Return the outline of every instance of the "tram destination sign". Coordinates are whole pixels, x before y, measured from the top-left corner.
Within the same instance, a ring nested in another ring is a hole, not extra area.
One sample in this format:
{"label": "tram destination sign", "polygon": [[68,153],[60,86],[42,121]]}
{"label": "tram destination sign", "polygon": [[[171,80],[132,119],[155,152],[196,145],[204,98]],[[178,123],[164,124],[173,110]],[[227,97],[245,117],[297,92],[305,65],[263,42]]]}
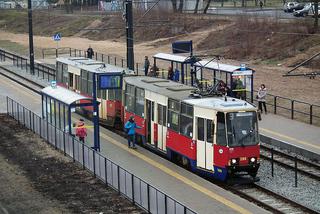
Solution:
{"label": "tram destination sign", "polygon": [[100,90],[103,89],[121,89],[122,87],[122,73],[114,73],[112,74],[100,74],[98,78],[98,87]]}

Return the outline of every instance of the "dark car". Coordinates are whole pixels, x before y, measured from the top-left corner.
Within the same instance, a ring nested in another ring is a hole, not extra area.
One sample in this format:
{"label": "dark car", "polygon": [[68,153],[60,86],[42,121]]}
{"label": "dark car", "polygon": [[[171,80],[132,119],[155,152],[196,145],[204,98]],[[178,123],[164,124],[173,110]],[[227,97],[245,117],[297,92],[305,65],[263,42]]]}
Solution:
{"label": "dark car", "polygon": [[303,9],[305,5],[305,3],[291,2],[289,2],[285,4],[284,7],[284,12],[290,12],[288,13]]}

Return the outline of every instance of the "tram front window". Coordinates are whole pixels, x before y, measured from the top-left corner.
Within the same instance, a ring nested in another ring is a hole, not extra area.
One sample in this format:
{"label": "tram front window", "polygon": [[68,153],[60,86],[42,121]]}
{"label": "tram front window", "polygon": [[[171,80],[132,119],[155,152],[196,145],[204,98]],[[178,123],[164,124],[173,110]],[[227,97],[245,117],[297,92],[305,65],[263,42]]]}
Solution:
{"label": "tram front window", "polygon": [[254,145],[258,144],[258,136],[257,121],[257,117],[256,112],[236,112],[234,113],[227,113],[227,120],[226,118],[227,126],[227,131],[228,143],[229,147],[246,146]]}

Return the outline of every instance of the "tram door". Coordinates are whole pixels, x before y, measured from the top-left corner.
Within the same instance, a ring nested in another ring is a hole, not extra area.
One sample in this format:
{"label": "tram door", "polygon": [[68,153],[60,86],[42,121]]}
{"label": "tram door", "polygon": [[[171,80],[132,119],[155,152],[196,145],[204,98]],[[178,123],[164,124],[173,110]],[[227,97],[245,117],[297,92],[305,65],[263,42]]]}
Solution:
{"label": "tram door", "polygon": [[147,143],[152,144],[153,146],[154,142],[154,102],[149,100],[146,100],[146,104],[147,109],[145,110],[147,111],[146,118],[147,124],[146,128],[147,138]]}
{"label": "tram door", "polygon": [[209,170],[213,170],[213,143],[214,125],[213,121],[209,119],[198,117],[197,120],[197,167],[203,168]]}
{"label": "tram door", "polygon": [[167,129],[166,124],[167,124],[166,120],[167,116],[167,107],[160,104],[158,104],[158,110],[157,108],[158,116],[158,126],[157,135],[158,149],[165,151],[166,149],[166,137]]}

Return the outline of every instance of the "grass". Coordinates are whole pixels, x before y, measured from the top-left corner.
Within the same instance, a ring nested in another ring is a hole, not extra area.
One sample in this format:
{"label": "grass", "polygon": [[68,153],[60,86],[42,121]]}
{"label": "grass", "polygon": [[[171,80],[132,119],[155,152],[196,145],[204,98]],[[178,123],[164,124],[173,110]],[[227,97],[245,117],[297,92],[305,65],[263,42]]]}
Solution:
{"label": "grass", "polygon": [[[8,51],[16,53],[24,56],[28,56],[29,54],[29,49],[28,47],[15,42],[12,42],[8,40],[0,40],[0,48],[2,48]],[[36,57],[40,57],[41,55],[41,49],[35,48],[34,51],[35,51],[35,55]]]}

